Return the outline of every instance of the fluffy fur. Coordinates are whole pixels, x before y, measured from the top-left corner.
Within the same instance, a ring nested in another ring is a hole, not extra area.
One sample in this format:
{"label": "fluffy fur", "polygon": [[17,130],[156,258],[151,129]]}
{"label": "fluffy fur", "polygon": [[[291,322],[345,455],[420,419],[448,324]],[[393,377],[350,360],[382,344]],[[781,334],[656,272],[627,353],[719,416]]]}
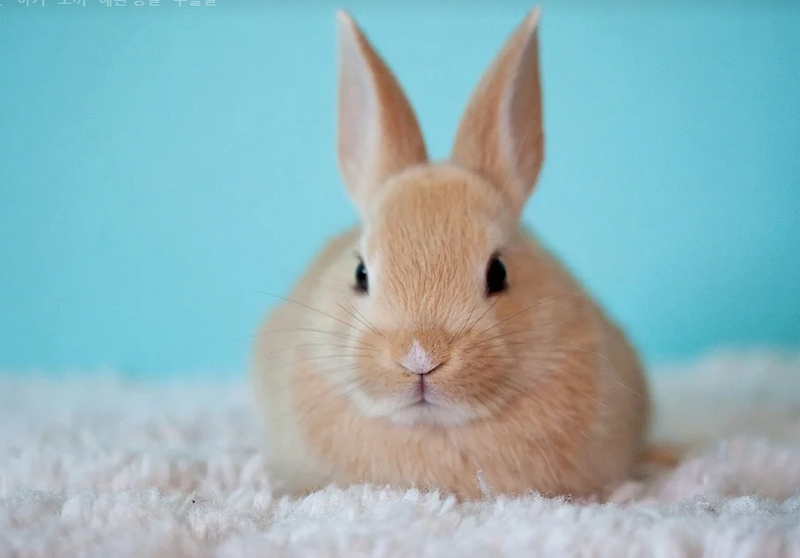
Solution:
{"label": "fluffy fur", "polygon": [[785,357],[765,352],[717,354],[683,366],[652,371],[656,437],[688,445],[691,453],[671,472],[621,486],[610,505],[549,499],[533,494],[510,499],[490,495],[485,501],[460,503],[441,493],[390,490],[380,486],[327,487],[302,499],[284,498],[267,469],[268,448],[254,418],[249,385],[237,380],[134,381],[110,374],[73,374],[61,379],[0,376],[0,558],[145,557],[195,558],[280,557],[539,557],[709,557],[800,558],[800,458],[800,356]]}
{"label": "fluffy fur", "polygon": [[[538,12],[533,12],[516,28],[481,81],[464,112],[450,161],[429,163],[414,113],[394,77],[350,17],[340,13],[339,157],[344,181],[361,214],[362,225],[331,240],[282,305],[273,312],[258,334],[254,373],[274,454],[273,468],[295,493],[304,493],[334,481],[342,483],[375,482],[402,488],[417,486],[444,488],[466,498],[480,494],[474,481],[478,470],[493,489],[509,495],[530,491],[577,496],[601,492],[633,474],[648,424],[648,393],[637,357],[620,330],[562,266],[521,227],[519,217],[537,179],[543,159],[544,148],[538,54]],[[497,256],[508,272],[509,288],[501,294],[486,297],[486,267]],[[368,272],[369,294],[353,292],[354,272],[360,259]],[[422,375],[403,365],[413,347],[430,371]]]}

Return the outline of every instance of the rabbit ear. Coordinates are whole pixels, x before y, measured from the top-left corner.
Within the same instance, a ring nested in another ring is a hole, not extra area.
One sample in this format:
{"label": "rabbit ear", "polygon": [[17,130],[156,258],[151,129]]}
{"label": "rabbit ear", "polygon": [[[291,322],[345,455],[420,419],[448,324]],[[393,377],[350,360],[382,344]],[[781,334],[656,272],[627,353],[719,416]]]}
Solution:
{"label": "rabbit ear", "polygon": [[520,213],[537,180],[544,158],[544,141],[538,46],[538,24],[541,11],[537,8],[530,13],[507,41],[474,91],[459,125],[451,158],[455,163],[481,174],[505,195],[516,212]]}
{"label": "rabbit ear", "polygon": [[391,71],[376,52],[349,14],[341,10],[337,12],[338,26],[339,71],[338,94],[338,154],[340,171],[346,186],[357,206],[363,210],[370,197],[386,178],[410,166],[427,162],[427,154],[421,131],[411,106]]}

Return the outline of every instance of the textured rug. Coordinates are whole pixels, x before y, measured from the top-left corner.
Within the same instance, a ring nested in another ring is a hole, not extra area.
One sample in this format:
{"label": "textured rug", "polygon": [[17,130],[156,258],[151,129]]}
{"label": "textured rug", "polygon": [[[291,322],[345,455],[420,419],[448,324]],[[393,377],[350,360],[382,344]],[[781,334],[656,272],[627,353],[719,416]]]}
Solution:
{"label": "textured rug", "polygon": [[264,464],[264,448],[245,384],[217,381],[139,382],[104,373],[68,375],[58,379],[0,376],[0,557],[152,557],[327,556],[423,557],[558,556],[759,557],[800,556],[800,357],[764,352],[717,353],[688,365],[652,371],[657,408],[656,438],[689,444],[693,450],[674,471],[620,487],[612,503],[568,502],[534,496],[459,504],[445,494],[394,491],[374,486],[332,487],[296,501],[273,494]]}

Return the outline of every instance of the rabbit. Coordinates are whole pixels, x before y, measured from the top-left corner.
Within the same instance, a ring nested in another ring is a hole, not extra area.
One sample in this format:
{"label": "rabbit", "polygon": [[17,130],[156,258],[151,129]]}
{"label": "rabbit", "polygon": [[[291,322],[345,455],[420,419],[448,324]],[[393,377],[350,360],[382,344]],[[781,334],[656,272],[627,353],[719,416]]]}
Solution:
{"label": "rabbit", "polygon": [[360,217],[360,224],[328,240],[286,299],[276,306],[259,329],[252,362],[253,386],[270,447],[269,472],[285,493],[300,496],[328,486],[366,483],[400,489],[439,490],[465,499],[530,493],[577,498],[602,494],[630,478],[645,452],[651,407],[643,364],[624,333],[522,221],[522,211],[538,180],[545,155],[538,36],[540,8],[531,11],[509,37],[468,100],[449,159],[431,162],[415,114],[396,78],[348,12],[338,11],[338,161],[343,183]]}

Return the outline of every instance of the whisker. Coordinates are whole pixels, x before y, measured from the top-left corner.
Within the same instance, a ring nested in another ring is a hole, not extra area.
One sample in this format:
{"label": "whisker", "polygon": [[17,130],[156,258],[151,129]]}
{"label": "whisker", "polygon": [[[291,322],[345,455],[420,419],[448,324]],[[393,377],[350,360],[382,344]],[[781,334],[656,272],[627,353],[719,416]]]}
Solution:
{"label": "whisker", "polygon": [[[320,343],[303,343],[301,344],[285,347],[260,355],[262,358],[278,354],[282,352],[300,348],[313,347],[315,346],[326,347],[352,349],[367,350],[366,348],[362,348],[354,347],[347,345],[336,344]],[[374,352],[378,352],[374,349],[370,349]]]}
{"label": "whisker", "polygon": [[358,338],[337,333],[310,328],[298,327],[296,328],[290,328],[271,330],[261,331],[256,335],[266,334],[296,332],[310,332],[332,336],[362,344],[371,348],[377,348],[372,345]]}
{"label": "whisker", "polygon": [[[321,400],[326,399],[333,391],[338,392],[338,395],[344,399],[350,404],[350,397],[358,388],[357,382],[353,381],[343,386],[338,386],[334,389],[330,389],[317,397],[303,402],[299,408],[294,411],[299,413],[298,421],[302,422],[313,412],[319,412],[319,405]],[[337,404],[337,401],[330,401],[329,405]]]}
{"label": "whisker", "polygon": [[501,297],[496,297],[492,304],[487,308],[471,326],[467,329],[466,333],[471,333],[477,325],[495,306],[499,301]]}
{"label": "whisker", "polygon": [[[358,382],[353,379],[342,384],[328,385],[325,390],[314,397],[301,400],[296,406],[293,406],[285,412],[275,415],[276,418],[282,419],[286,417],[300,413],[299,419],[302,420],[319,407],[320,402],[334,395],[345,398],[347,398],[358,389]],[[330,373],[338,372],[355,371],[361,368],[359,365],[355,367],[346,367],[327,371]],[[272,390],[272,393],[281,395],[292,388],[284,385],[282,390]]]}
{"label": "whisker", "polygon": [[500,392],[500,386],[498,385],[489,384],[481,387],[483,388],[474,394],[479,403],[488,410],[491,411],[505,399]]}
{"label": "whisker", "polygon": [[[595,397],[586,392],[582,392],[582,396],[586,397],[597,403],[600,407],[604,409],[608,409],[608,406]],[[559,394],[548,385],[544,384],[545,385],[541,385],[536,388],[542,390],[552,396],[558,396]],[[565,369],[560,369],[556,372],[566,373]],[[585,437],[589,438],[588,435]]]}
{"label": "whisker", "polygon": [[[538,443],[539,439],[544,440],[549,446],[551,451],[555,451],[552,444],[551,431],[542,431],[540,438],[532,437],[531,440],[539,446],[543,457],[551,470],[551,474],[556,474],[546,455]],[[536,389],[539,393],[543,392],[552,398],[554,397],[562,403],[570,403],[558,393],[546,384],[546,383],[537,386]],[[512,380],[508,385],[516,389],[525,396],[531,397],[530,388],[526,389],[517,382]],[[583,430],[579,428],[575,428],[569,432],[573,431],[587,440],[592,441],[592,438]],[[586,394],[589,397],[597,402],[604,408],[606,407],[596,399]]]}
{"label": "whisker", "polygon": [[470,348],[474,349],[485,345],[491,341],[514,335],[525,333],[530,333],[549,332],[548,327],[562,325],[566,322],[559,320],[555,321],[547,322],[536,324],[536,328],[532,329],[523,329],[505,332],[486,339],[481,340],[471,346]]}
{"label": "whisker", "polygon": [[299,305],[307,309],[318,313],[322,315],[337,321],[342,324],[348,327],[356,330],[363,334],[365,332],[356,327],[352,324],[350,324],[332,315],[310,306],[304,303],[278,295],[261,291],[255,291],[261,294],[281,299],[287,302],[291,302]]}
{"label": "whisker", "polygon": [[355,314],[342,306],[341,304],[337,303],[337,306],[346,312],[352,317],[368,328],[374,333],[380,336],[385,338],[385,336],[373,326],[368,321],[357,309],[342,291],[342,295],[353,310]]}
{"label": "whisker", "polygon": [[[366,366],[359,364],[351,364],[353,363],[342,366],[336,366],[336,365],[324,368],[315,369],[315,373],[320,376],[330,375],[341,372],[354,371],[359,369],[366,368]],[[264,378],[263,376],[259,378],[259,384],[262,386],[269,386],[273,387],[280,382],[284,378],[276,377],[270,377]],[[279,370],[274,368],[271,370]],[[331,387],[338,387],[335,385]]]}
{"label": "whisker", "polygon": [[[533,357],[519,357],[511,355],[486,355],[480,358],[512,359],[520,361],[547,362],[552,362],[552,359],[539,358]],[[644,398],[645,396],[622,382],[618,379],[614,377],[609,378],[606,376],[605,378],[610,380],[639,397]],[[558,347],[564,349],[591,353],[605,360],[610,363],[609,359],[606,356],[594,351],[584,350],[579,348],[569,347]],[[608,409],[608,406],[593,396],[586,394],[585,395],[600,405],[603,409]],[[565,372],[564,368],[559,368],[555,372]],[[556,395],[551,390],[551,395]],[[538,389],[545,386],[539,386]]]}
{"label": "whisker", "polygon": [[374,332],[385,339],[386,339],[385,335],[366,318],[355,306],[345,294],[345,299],[355,312],[365,320],[367,326],[371,328]]}
{"label": "whisker", "polygon": [[371,328],[359,318],[351,311],[346,308],[341,304],[337,302],[336,305],[338,307],[352,317],[352,318],[360,323],[366,327]]}
{"label": "whisker", "polygon": [[488,359],[504,359],[523,360],[521,361],[529,360],[529,358],[512,355],[481,355],[479,360]]}
{"label": "whisker", "polygon": [[627,385],[623,383],[616,378],[612,378],[613,381],[621,387],[642,398],[645,399],[646,397],[641,393]]}
{"label": "whisker", "polygon": [[325,355],[305,358],[282,364],[281,366],[273,367],[269,370],[274,371],[282,371],[288,368],[295,367],[301,364],[316,361],[323,361],[327,359],[365,358],[371,355],[350,353],[352,354],[345,354]]}
{"label": "whisker", "polygon": [[[607,362],[609,365],[612,362],[604,355],[596,351],[579,347],[554,344],[548,341],[521,341],[519,342],[508,342],[504,343],[504,346],[517,345],[544,345],[557,351],[567,350],[586,353],[595,355]],[[466,350],[465,353],[468,353],[477,349],[480,345],[474,345]]]}
{"label": "whisker", "polygon": [[471,310],[466,319],[462,323],[457,332],[450,337],[449,341],[452,343],[456,339],[458,339],[467,324],[471,318],[477,306],[473,305]]}
{"label": "whisker", "polygon": [[542,304],[564,298],[576,296],[581,296],[580,293],[571,293],[573,294],[561,295],[548,298],[540,301],[534,304],[491,326],[477,335],[478,338],[486,333],[508,321],[525,313],[537,307]]}

